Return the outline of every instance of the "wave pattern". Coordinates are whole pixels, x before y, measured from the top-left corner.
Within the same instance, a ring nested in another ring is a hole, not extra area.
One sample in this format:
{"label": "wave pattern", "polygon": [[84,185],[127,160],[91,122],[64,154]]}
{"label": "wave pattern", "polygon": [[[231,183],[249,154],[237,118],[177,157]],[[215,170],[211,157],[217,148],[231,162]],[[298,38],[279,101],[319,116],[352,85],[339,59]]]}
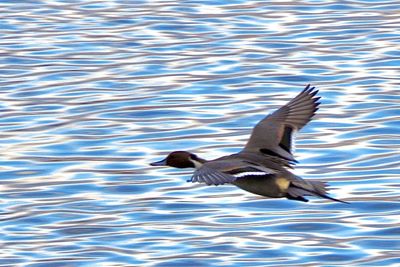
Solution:
{"label": "wave pattern", "polygon": [[[0,2],[1,21],[0,96],[1,174],[0,195],[2,242],[0,266],[222,266],[397,266],[400,261],[399,166],[400,130],[400,63],[399,2],[382,0],[360,1],[220,1],[33,1],[5,1]],[[277,199],[271,200],[252,195],[231,186],[210,187],[185,183],[191,172],[150,167],[147,163],[162,158],[170,150],[191,150],[209,159],[237,151],[244,143],[252,126],[261,118],[296,94],[308,82],[320,88],[322,103],[317,118],[299,134],[296,156],[301,161],[295,172],[305,178],[329,181],[334,196],[352,203],[347,205],[314,199],[307,204]]]}

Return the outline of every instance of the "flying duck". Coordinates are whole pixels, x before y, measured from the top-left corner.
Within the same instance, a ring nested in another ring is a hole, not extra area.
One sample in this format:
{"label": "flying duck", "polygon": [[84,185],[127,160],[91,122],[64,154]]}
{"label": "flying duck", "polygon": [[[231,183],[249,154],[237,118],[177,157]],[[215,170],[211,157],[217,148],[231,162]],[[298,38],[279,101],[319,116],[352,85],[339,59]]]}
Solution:
{"label": "flying duck", "polygon": [[186,151],[173,151],[165,159],[149,164],[153,166],[169,166],[179,168],[195,168],[194,174],[188,182],[196,182],[211,185],[233,184],[246,191],[259,195],[271,198],[286,198],[292,200],[307,202],[306,196],[315,196],[343,203],[347,202],[328,196],[326,182],[305,180],[289,171],[297,161],[293,155],[295,134],[309,122],[318,109],[320,97],[316,97],[318,90],[308,84],[304,90],[286,104],[260,121],[254,128],[246,145],[240,152],[211,160],[206,160]]}

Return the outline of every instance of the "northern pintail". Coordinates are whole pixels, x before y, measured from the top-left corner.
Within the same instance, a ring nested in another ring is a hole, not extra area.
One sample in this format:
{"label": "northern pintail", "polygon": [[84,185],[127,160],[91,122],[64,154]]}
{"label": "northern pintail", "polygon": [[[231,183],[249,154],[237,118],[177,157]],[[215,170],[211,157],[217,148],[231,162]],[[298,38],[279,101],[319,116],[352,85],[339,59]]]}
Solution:
{"label": "northern pintail", "polygon": [[289,171],[297,161],[293,155],[295,134],[310,121],[318,109],[320,97],[316,97],[318,90],[308,84],[303,91],[285,105],[263,119],[255,126],[247,143],[240,152],[212,160],[205,160],[192,153],[185,151],[173,151],[165,159],[150,164],[154,166],[169,166],[179,168],[195,168],[195,172],[189,182],[197,182],[209,185],[220,185],[228,183],[233,184],[242,189],[255,194],[272,198],[279,198],[286,197],[287,199],[307,202],[306,196],[315,196],[343,203],[348,203],[334,198],[327,195],[327,186],[326,182],[305,180]]}

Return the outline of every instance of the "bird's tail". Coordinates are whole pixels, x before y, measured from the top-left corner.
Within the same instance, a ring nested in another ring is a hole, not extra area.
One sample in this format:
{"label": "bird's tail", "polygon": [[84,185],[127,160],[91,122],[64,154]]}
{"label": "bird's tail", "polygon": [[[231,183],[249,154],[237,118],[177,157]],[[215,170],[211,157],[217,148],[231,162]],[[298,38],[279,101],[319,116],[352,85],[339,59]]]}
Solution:
{"label": "bird's tail", "polygon": [[287,194],[287,198],[302,201],[309,201],[302,196],[308,196],[312,195],[327,199],[334,201],[349,204],[351,203],[344,201],[328,196],[327,191],[327,184],[323,182],[317,181],[309,181],[305,182],[304,180],[301,182],[291,182],[288,189]]}

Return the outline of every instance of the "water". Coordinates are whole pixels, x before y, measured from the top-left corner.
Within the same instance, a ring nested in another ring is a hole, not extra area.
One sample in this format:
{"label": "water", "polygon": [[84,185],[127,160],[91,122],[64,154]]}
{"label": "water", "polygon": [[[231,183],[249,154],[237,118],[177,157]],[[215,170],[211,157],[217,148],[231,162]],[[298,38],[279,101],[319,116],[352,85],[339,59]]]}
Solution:
{"label": "water", "polygon": [[[400,146],[400,68],[400,2],[394,1],[236,1],[20,1],[2,1],[0,5],[1,145],[0,184],[1,234],[0,266],[304,266],[400,266],[399,150]],[[319,88],[322,104],[317,117],[299,134],[296,155],[299,163],[295,173],[309,179],[330,181],[332,196],[351,202],[347,205],[314,198],[308,204],[280,199],[265,199],[228,185],[215,187],[186,183],[192,171],[150,167],[148,163],[163,158],[170,150],[189,150],[209,159],[239,151],[256,122],[294,96],[309,82]]]}

